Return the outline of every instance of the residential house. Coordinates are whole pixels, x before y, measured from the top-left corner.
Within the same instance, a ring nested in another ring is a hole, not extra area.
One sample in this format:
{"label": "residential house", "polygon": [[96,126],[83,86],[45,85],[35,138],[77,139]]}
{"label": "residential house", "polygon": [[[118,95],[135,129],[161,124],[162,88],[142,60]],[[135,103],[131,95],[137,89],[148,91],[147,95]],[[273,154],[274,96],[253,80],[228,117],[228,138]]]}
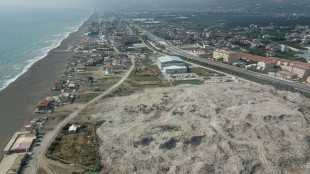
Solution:
{"label": "residential house", "polygon": [[106,67],[105,75],[114,75],[114,73],[115,75],[114,70],[112,66],[107,66],[109,67]]}
{"label": "residential house", "polygon": [[257,69],[268,70],[275,67],[275,62],[270,60],[262,60],[264,61],[259,61],[257,67]]}
{"label": "residential house", "polygon": [[291,72],[298,74],[298,77],[301,78],[305,78],[309,76],[310,76],[310,64],[307,65],[306,63],[302,64],[296,64],[290,65],[291,69]]}
{"label": "residential house", "polygon": [[40,111],[46,111],[54,109],[53,108],[52,102],[50,101],[45,100],[43,101],[39,101],[36,106],[38,107],[36,108]]}
{"label": "residential house", "polygon": [[276,77],[277,77],[289,80],[297,79],[298,75],[298,74],[286,71],[280,71],[276,73]]}

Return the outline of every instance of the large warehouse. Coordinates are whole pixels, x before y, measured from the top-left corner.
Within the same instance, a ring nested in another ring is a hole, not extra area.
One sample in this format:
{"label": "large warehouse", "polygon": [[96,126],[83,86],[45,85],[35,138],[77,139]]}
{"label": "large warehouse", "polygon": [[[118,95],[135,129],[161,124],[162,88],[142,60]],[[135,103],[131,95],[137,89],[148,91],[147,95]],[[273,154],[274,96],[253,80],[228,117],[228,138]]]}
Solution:
{"label": "large warehouse", "polygon": [[184,73],[187,73],[187,66],[186,68],[185,63],[181,58],[174,56],[162,56],[157,59],[157,65],[162,72],[166,74]]}

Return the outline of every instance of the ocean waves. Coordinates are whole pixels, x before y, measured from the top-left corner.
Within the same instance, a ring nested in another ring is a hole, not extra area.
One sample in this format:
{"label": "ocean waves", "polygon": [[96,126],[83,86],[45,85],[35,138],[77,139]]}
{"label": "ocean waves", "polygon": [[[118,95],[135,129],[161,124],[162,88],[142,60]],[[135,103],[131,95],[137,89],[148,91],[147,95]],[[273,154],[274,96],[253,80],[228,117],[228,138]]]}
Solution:
{"label": "ocean waves", "polygon": [[[91,12],[89,9],[88,11],[76,12],[68,13],[68,16],[62,21],[57,21],[50,18],[52,16],[46,16],[47,19],[42,21],[38,21],[39,24],[32,27],[26,26],[24,28],[20,28],[21,31],[23,30],[25,34],[23,35],[17,34],[18,38],[13,38],[16,37],[15,32],[20,32],[20,31],[11,32],[7,30],[7,33],[0,28],[0,40],[8,39],[0,45],[0,92],[4,89],[17,79],[22,75],[27,72],[32,65],[43,58],[48,54],[50,50],[59,46],[64,39],[68,37],[70,33],[77,31],[90,14]],[[2,33],[6,35],[6,37],[1,38]],[[13,37],[7,37],[9,33]],[[50,22],[46,20],[54,21],[55,22]],[[10,21],[11,26],[12,21]],[[14,30],[19,30],[15,28]],[[15,25],[18,26],[18,23]]]}

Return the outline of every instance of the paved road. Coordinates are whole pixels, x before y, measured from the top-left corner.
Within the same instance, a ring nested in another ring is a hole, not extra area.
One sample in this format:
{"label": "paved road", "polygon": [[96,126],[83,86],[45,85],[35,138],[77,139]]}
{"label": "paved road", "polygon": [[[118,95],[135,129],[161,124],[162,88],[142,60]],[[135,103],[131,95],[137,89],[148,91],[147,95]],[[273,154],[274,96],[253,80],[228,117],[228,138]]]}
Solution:
{"label": "paved road", "polygon": [[140,32],[144,32],[148,38],[158,43],[159,44],[165,45],[166,49],[171,52],[178,55],[186,57],[190,59],[194,60],[211,65],[227,69],[236,72],[249,75],[249,76],[254,77],[258,79],[280,84],[292,87],[298,90],[310,93],[310,87],[309,85],[301,84],[278,78],[269,76],[265,74],[255,72],[246,70],[245,69],[214,61],[201,58],[197,56],[187,53],[171,44],[170,42],[156,36],[140,27],[140,26],[134,24],[127,20],[127,19],[123,18],[123,20],[124,20],[131,24],[131,26],[136,28]]}
{"label": "paved road", "polygon": [[29,168],[26,168],[25,173],[33,174],[37,173],[40,168],[43,168],[48,174],[59,173],[49,164],[48,160],[45,155],[50,144],[56,137],[62,128],[63,127],[73,119],[79,115],[79,113],[102,98],[110,93],[114,90],[118,88],[129,76],[130,74],[134,69],[135,64],[134,59],[132,56],[132,65],[125,75],[115,84],[107,90],[102,93],[87,103],[79,106],[77,109],[61,122],[51,131],[46,134],[42,140],[41,145],[37,147],[36,148],[32,156],[33,159],[29,161]]}

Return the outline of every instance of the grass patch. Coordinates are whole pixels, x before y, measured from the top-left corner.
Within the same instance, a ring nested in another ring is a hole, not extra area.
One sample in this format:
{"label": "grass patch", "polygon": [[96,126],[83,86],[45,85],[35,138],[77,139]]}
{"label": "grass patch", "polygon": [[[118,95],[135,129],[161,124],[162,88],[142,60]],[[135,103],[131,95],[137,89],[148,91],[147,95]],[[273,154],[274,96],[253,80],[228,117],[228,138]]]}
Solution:
{"label": "grass patch", "polygon": [[98,171],[101,170],[101,166],[100,157],[98,151],[98,142],[97,137],[95,133],[96,128],[96,124],[84,122],[85,123],[80,123],[81,127],[79,131],[74,134],[69,134],[68,130],[71,124],[67,124],[62,130],[60,134],[55,138],[55,140],[48,149],[48,154],[61,159],[88,167],[92,168]]}
{"label": "grass patch", "polygon": [[224,74],[218,73],[214,71],[209,70],[204,68],[196,67],[198,68],[189,68],[189,71],[190,73],[194,73],[200,76],[209,76],[211,77],[218,76],[216,77],[221,76],[225,76]]}
{"label": "grass patch", "polygon": [[188,84],[200,85],[204,83],[203,82],[199,80],[182,80],[180,81],[175,81],[174,83],[175,85]]}

